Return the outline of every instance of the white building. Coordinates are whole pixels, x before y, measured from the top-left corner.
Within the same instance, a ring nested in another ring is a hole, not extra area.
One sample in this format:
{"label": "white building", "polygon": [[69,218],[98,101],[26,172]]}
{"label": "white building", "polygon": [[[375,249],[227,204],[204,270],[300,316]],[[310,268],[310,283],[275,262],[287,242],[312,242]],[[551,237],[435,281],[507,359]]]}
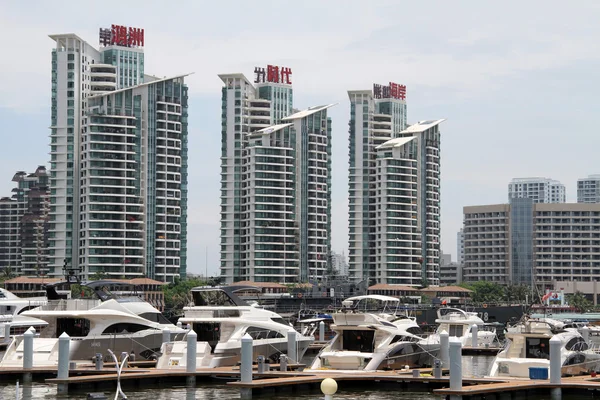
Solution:
{"label": "white building", "polygon": [[536,203],[566,203],[566,193],[565,186],[558,181],[547,178],[535,177],[530,178],[515,178],[509,183],[508,188],[509,192],[508,199],[517,198],[530,198]]}
{"label": "white building", "polygon": [[221,190],[221,274],[227,283],[243,281],[291,283],[319,279],[325,275],[330,252],[331,222],[331,121],[327,116],[327,110],[331,105],[313,107],[303,111],[294,111],[292,105],[291,69],[270,66],[256,69],[255,86],[242,74],[219,75],[223,82],[222,125]]}
{"label": "white building", "polygon": [[332,268],[338,272],[340,276],[348,276],[349,271],[349,267],[344,253],[339,254],[339,253],[332,252],[331,255],[331,262]]}
{"label": "white building", "polygon": [[457,234],[457,262],[462,265],[464,264],[464,260],[465,256],[464,251],[464,231],[462,227]]}
{"label": "white building", "polygon": [[[350,275],[356,280],[368,279],[377,283],[417,286],[425,284],[439,285],[440,243],[440,184],[439,180],[440,162],[440,136],[439,125],[443,120],[421,121],[395,134],[392,138],[375,147],[376,154],[374,168],[366,171],[370,173],[357,178],[361,174],[351,167],[350,198]],[[357,190],[358,186],[372,190]],[[351,120],[351,127],[359,126]],[[382,137],[376,137],[379,142]],[[354,174],[356,184],[352,179]]]}
{"label": "white building", "polygon": [[586,178],[578,179],[577,186],[577,203],[600,203],[600,175],[590,175]]}
{"label": "white building", "polygon": [[187,88],[183,82],[184,76],[161,80],[144,74],[143,30],[114,26],[111,31],[101,30],[101,40],[105,46],[97,49],[74,34],[50,35],[57,44],[52,54],[51,193],[50,224],[50,265],[52,275],[62,275],[63,265],[82,268],[83,279],[96,272],[103,272],[112,277],[134,278],[143,276],[168,282],[186,273],[187,163]]}
{"label": "white building", "polygon": [[[406,114],[405,86],[402,94],[398,92],[399,88],[397,84],[395,96],[391,96],[389,92],[384,97],[381,85],[374,85],[374,90],[366,90],[348,91],[351,108],[351,113],[349,125],[349,272],[352,279],[359,281],[376,277],[374,267],[378,257],[375,252],[376,226],[377,212],[375,203],[378,192],[376,187],[377,173],[377,147],[394,138],[398,137],[400,132],[406,128]],[[390,89],[386,86],[386,92]]]}

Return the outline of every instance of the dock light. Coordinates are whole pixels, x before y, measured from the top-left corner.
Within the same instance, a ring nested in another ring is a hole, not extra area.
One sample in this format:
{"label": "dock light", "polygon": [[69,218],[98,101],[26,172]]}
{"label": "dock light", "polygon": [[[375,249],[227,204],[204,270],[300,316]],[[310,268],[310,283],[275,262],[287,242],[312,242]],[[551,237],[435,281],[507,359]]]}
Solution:
{"label": "dock light", "polygon": [[338,387],[337,383],[334,379],[330,378],[325,378],[321,383],[320,387],[323,394],[327,396],[331,396],[336,393]]}

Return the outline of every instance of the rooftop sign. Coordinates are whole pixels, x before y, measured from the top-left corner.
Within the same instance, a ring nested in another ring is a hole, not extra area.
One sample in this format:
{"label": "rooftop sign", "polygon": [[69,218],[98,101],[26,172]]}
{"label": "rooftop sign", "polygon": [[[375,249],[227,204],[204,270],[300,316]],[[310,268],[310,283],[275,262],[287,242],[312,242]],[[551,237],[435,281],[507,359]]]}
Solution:
{"label": "rooftop sign", "polygon": [[374,84],[373,87],[373,94],[374,98],[379,99],[384,99],[388,98],[406,100],[406,85],[400,85],[396,83],[390,82],[388,86],[384,85]]}
{"label": "rooftop sign", "polygon": [[292,72],[291,68],[287,67],[282,67],[270,65],[268,64],[266,68],[262,67],[255,67],[254,73],[255,77],[254,83],[271,83],[292,84],[291,79]]}
{"label": "rooftop sign", "polygon": [[144,47],[144,29],[128,27],[114,24],[109,28],[100,28],[99,35],[100,44],[104,46],[115,45],[127,47]]}

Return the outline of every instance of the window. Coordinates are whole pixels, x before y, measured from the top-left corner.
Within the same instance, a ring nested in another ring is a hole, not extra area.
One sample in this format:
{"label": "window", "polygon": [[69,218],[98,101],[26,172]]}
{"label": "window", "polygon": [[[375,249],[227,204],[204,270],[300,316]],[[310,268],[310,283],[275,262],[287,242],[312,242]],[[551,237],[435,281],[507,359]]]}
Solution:
{"label": "window", "polygon": [[155,329],[148,326],[132,323],[118,323],[110,326],[103,331],[102,335],[115,334],[125,334],[138,332],[144,330],[151,329]]}

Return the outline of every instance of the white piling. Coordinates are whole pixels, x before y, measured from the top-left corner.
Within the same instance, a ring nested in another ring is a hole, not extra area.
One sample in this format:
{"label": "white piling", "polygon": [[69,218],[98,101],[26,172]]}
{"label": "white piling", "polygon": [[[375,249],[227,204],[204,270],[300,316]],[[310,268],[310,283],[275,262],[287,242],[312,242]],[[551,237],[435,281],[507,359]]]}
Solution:
{"label": "white piling", "polygon": [[[65,379],[69,377],[70,348],[70,337],[65,331],[59,336],[58,351],[58,367],[57,378],[61,379]],[[64,383],[59,383],[57,388],[58,394],[66,394],[68,391],[68,384]]]}
{"label": "white piling", "polygon": [[462,342],[459,340],[454,338],[449,341],[449,352],[450,374],[450,390],[462,390]]}
{"label": "white piling", "polygon": [[288,333],[287,340],[288,338],[287,347],[287,354],[288,358],[291,363],[298,363],[299,361],[297,358],[297,332],[294,330],[289,330]]}
{"label": "white piling", "polygon": [[182,328],[182,324],[179,320],[176,324],[177,328]]}
{"label": "white piling", "polygon": [[324,342],[325,340],[325,323],[322,321],[320,321],[319,324],[319,340],[320,342]]}
{"label": "white piling", "polygon": [[195,375],[196,371],[197,349],[197,335],[195,331],[191,330],[187,335],[187,341],[186,364],[186,372],[189,374],[194,374],[187,377],[187,382],[188,386],[195,385],[196,381],[196,377]]}
{"label": "white piling", "polygon": [[449,334],[444,329],[440,334],[440,357],[442,364],[442,368],[447,368],[449,364]]}
{"label": "white piling", "polygon": [[561,368],[562,364],[561,359],[561,341],[558,337],[554,336],[549,340],[550,348],[550,384],[561,384]]}
{"label": "white piling", "polygon": [[590,330],[587,326],[583,326],[585,327],[581,328],[581,334],[586,343],[589,343],[590,337]]}
{"label": "white piling", "polygon": [[17,400],[19,400],[20,396],[20,387],[19,382],[17,379],[15,391],[16,399]]}
{"label": "white piling", "polygon": [[171,336],[170,331],[169,329],[165,327],[162,331],[162,343],[169,343],[171,340]]}
{"label": "white piling", "polygon": [[34,334],[31,330],[27,330],[24,334],[23,345],[23,368],[28,369],[32,368],[33,364],[33,344]]}
{"label": "white piling", "polygon": [[474,348],[477,348],[478,346],[478,326],[477,324],[473,324],[471,328],[471,332],[472,336],[471,346]]}
{"label": "white piling", "polygon": [[[246,333],[241,340],[241,356],[240,377],[240,381],[244,383],[248,383],[252,382],[253,349],[253,340],[250,335]],[[239,390],[242,399],[252,399],[252,388],[243,388]]]}

